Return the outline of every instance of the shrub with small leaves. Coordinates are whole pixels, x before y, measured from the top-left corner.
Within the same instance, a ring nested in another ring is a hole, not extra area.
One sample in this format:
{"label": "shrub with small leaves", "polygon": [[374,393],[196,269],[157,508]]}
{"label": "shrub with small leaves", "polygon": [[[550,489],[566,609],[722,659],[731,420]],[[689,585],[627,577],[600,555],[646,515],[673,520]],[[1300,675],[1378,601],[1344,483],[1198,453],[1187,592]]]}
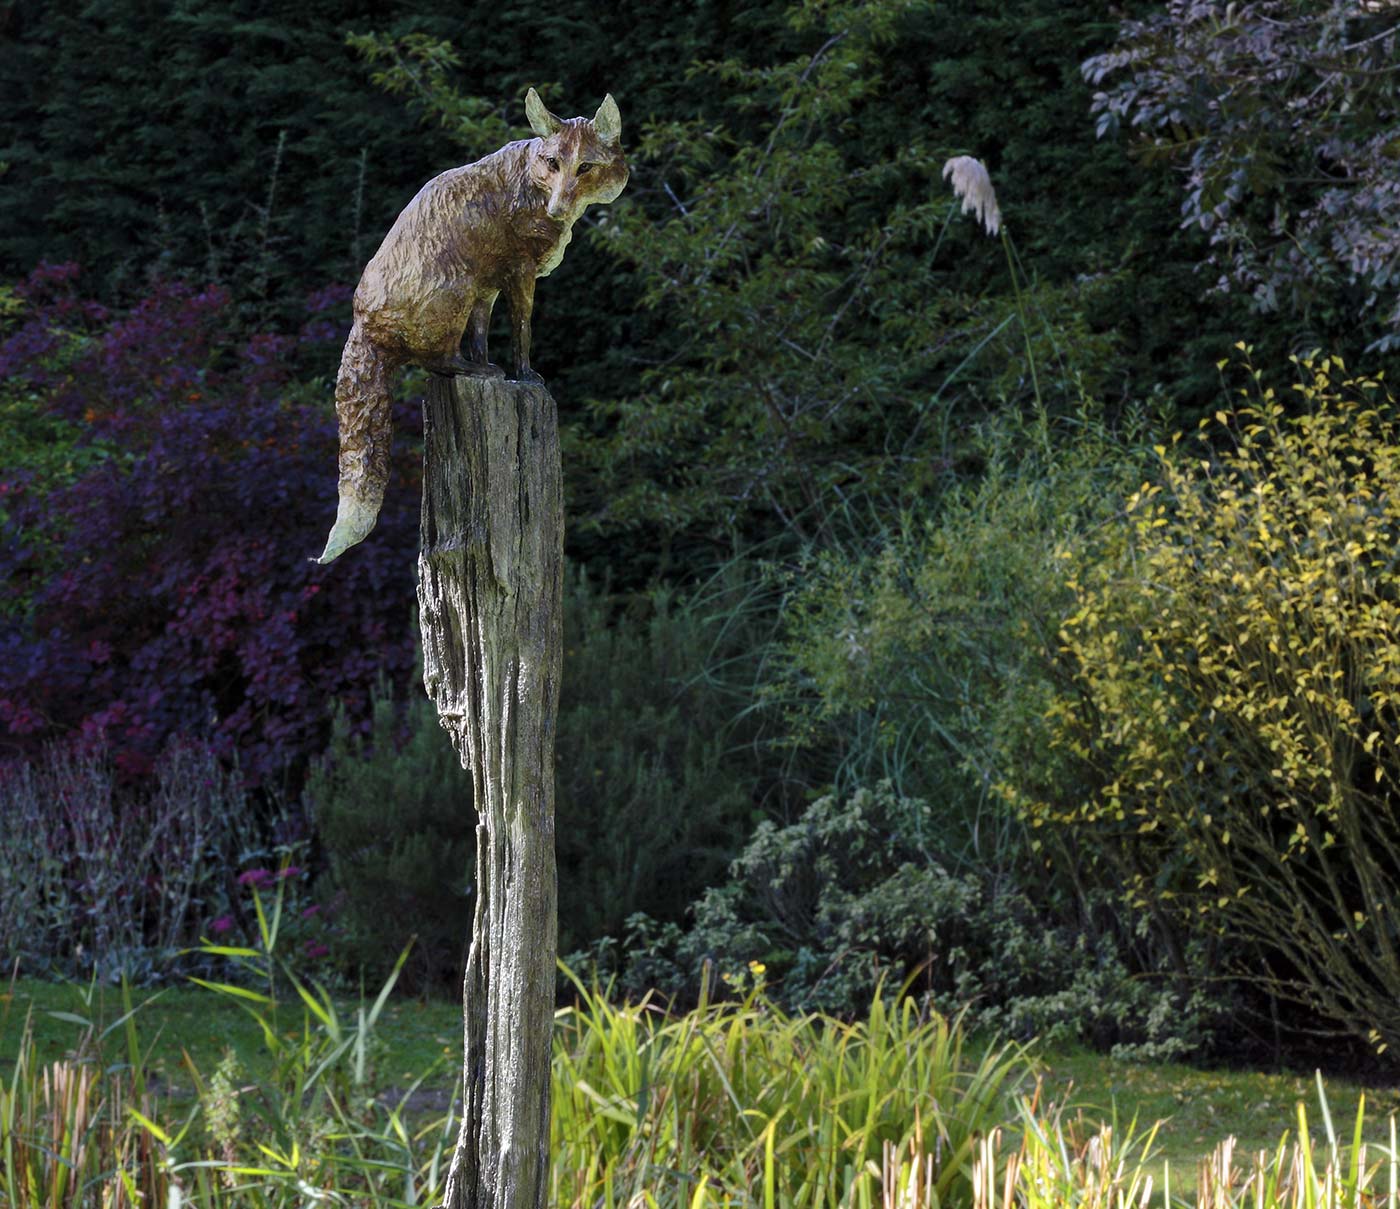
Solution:
{"label": "shrub with small leaves", "polygon": [[472,799],[471,779],[439,725],[431,702],[421,693],[412,693],[405,713],[384,685],[375,694],[369,735],[356,734],[344,709],[338,712],[330,746],[308,780],[306,799],[311,804],[327,867],[318,887],[321,899],[337,903],[340,929],[331,947],[341,967],[379,979],[389,971],[410,939],[414,941],[400,977],[407,992],[452,992],[458,985],[469,933],[477,818]]}
{"label": "shrub with small leaves", "polygon": [[[761,773],[731,722],[733,704],[705,675],[708,662],[730,658],[745,647],[744,622],[720,584],[707,596],[684,599],[660,588],[625,605],[581,571],[570,569],[566,585],[564,676],[557,728],[555,805],[561,952],[622,928],[629,917],[644,911],[670,925],[681,919],[689,901],[722,872],[733,851],[730,840],[750,822]],[[308,790],[330,865],[324,896],[344,895],[342,960],[380,974],[416,932],[419,939],[403,971],[405,986],[455,988],[470,927],[476,820],[472,784],[426,698],[414,687],[405,709],[399,693],[380,690],[370,736],[358,736],[343,720]]]}
{"label": "shrub with small leaves", "polygon": [[1218,452],[1182,440],[1160,449],[1161,473],[1132,497],[1123,523],[1105,528],[1094,557],[1067,561],[1075,601],[1060,635],[1075,681],[1050,707],[1051,733],[1094,791],[1056,798],[1005,786],[1036,828],[1077,838],[1078,851],[1123,887],[1142,916],[1169,930],[1242,938],[1267,957],[1250,974],[1380,1049],[1400,1041],[1400,955],[1395,904],[1400,898],[1400,560],[1400,429],[1393,396],[1380,379],[1349,374],[1337,357],[1300,360],[1289,406],[1255,369],[1241,410],[1206,422]]}
{"label": "shrub with small leaves", "polygon": [[1135,1056],[1176,1057],[1207,1042],[1214,1007],[1203,995],[1183,1004],[1164,979],[1137,976],[1105,930],[1096,942],[1009,882],[949,872],[930,853],[930,804],[900,796],[888,784],[820,798],[791,826],[761,823],[722,884],[707,891],[693,907],[694,927],[684,935],[637,916],[630,920],[622,943],[595,944],[590,957],[600,975],[618,975],[625,990],[639,991],[651,977],[668,990],[696,991],[707,964],[736,992],[761,978],[770,996],[794,1009],[855,1013],[873,996],[908,983],[945,1014],[967,1010],[967,1023],[1021,1038],[1074,1039]]}

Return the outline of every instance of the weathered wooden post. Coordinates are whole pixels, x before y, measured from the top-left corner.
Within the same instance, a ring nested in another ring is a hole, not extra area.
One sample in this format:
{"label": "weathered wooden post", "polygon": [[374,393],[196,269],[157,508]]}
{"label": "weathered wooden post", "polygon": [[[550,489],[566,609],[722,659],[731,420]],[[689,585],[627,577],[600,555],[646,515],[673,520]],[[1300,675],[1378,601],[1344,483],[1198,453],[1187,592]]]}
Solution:
{"label": "weathered wooden post", "polygon": [[418,587],[426,688],[471,777],[478,811],[476,901],[464,990],[464,1116],[445,1193],[445,1209],[543,1206],[549,1179],[549,1092],[557,930],[553,758],[562,651],[561,607],[563,512],[556,404],[543,386],[461,378],[433,383],[426,400],[423,492]]}
{"label": "weathered wooden post", "polygon": [[[618,108],[608,95],[592,119],[555,117],[531,88],[524,107],[535,136],[430,180],[402,212],[361,277],[336,387],[340,439],[337,517],[319,561],[328,564],[371,533],[384,494],[391,434],[390,381],[403,364],[423,365],[437,374],[425,401],[425,457],[418,589],[426,687],[473,781],[478,819],[475,918],[464,985],[464,1116],[446,1187],[444,1209],[542,1209],[549,1183],[549,1098],[557,917],[553,816],[553,749],[561,666],[562,495],[556,406],[529,362],[534,283],[561,261],[574,223],[588,204],[614,201],[628,181]],[[488,360],[486,343],[493,304],[504,292],[511,310],[513,382]]]}

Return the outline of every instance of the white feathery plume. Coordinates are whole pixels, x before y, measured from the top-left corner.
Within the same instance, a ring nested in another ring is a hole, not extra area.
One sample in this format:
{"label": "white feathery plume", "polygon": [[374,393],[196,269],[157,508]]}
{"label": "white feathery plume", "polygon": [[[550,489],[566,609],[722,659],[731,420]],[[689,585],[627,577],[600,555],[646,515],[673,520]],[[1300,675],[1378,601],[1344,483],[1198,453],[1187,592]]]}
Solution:
{"label": "white feathery plume", "polygon": [[994,189],[987,170],[980,160],[969,156],[960,156],[949,159],[944,165],[942,174],[945,181],[950,177],[955,196],[962,200],[962,213],[974,212],[983,225],[988,235],[996,236],[1001,228],[1001,216]]}

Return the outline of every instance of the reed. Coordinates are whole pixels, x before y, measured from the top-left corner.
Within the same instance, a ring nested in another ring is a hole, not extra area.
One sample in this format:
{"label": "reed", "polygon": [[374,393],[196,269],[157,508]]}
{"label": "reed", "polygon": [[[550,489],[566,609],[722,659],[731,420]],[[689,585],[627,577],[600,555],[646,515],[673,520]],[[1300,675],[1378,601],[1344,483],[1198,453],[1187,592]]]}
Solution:
{"label": "reed", "polygon": [[873,999],[865,1018],[852,1024],[820,1015],[788,1016],[754,990],[742,1002],[702,1002],[683,1017],[670,1017],[650,1001],[621,1005],[577,983],[578,1003],[560,1015],[554,1076],[553,1203],[570,1207],[751,1205],[792,1207],[903,1204],[896,1190],[914,1183],[927,1190],[921,1204],[969,1203],[976,1144],[1005,1117],[1011,1094],[1030,1073],[1030,1060],[1021,1048],[1008,1045],[973,1054],[967,1047],[960,1023],[922,1012],[912,1000]]}
{"label": "reed", "polygon": [[[129,985],[122,984],[123,1013],[109,1025],[72,1013],[54,1013],[81,1030],[68,1056],[46,1064],[35,1057],[32,1013],[23,1022],[9,1079],[0,1088],[0,1205],[8,1209],[134,1209],[138,1206],[280,1209],[320,1204],[386,1209],[423,1205],[439,1192],[451,1143],[443,1120],[410,1120],[406,1108],[431,1069],[386,1103],[373,1086],[374,1032],[404,957],[375,999],[344,1011],[322,986],[300,982],[275,956],[283,903],[280,884],[273,902],[256,902],[259,934],[255,948],[203,945],[201,951],[242,969],[242,981],[219,983],[193,979],[212,994],[237,1001],[258,1023],[271,1074],[260,1082],[247,1082],[230,1051],[208,1076],[187,1051],[183,1060],[189,1088],[154,1087],[148,1079],[149,1051],[142,1049]],[[0,1015],[0,1037],[9,1022]]]}
{"label": "reed", "polygon": [[[1203,1159],[1186,1198],[1155,1151],[1158,1127],[1099,1120],[1044,1102],[1027,1052],[1018,1046],[970,1047],[960,1022],[922,1012],[912,1000],[876,997],[860,1021],[787,1014],[764,999],[760,969],[747,996],[674,1016],[651,999],[628,1004],[575,982],[576,1002],[556,1015],[550,1203],[563,1209],[1098,1209],[1400,1209],[1395,1124],[1387,1146],[1366,1142],[1364,1100],[1349,1131],[1338,1134],[1319,1078],[1316,1117],[1300,1104],[1294,1134],[1245,1157],[1230,1137]],[[302,1209],[315,1204],[385,1209],[436,1204],[457,1124],[452,1115],[413,1110],[414,1094],[427,1080],[456,1081],[439,1067],[389,1095],[374,1066],[374,1030],[387,993],[346,1009],[317,987],[268,979],[265,991],[229,982],[209,992],[236,998],[265,1025],[269,1077],[250,1082],[231,1053],[203,1068],[186,1053],[184,1091],[150,1080],[129,990],[111,1025],[66,1013],[81,1031],[72,1052],[56,1062],[36,1057],[31,1015],[23,1019],[14,1067],[0,1086],[0,1204],[9,1209],[183,1209]],[[265,976],[270,948],[241,956]],[[264,913],[266,938],[275,944],[276,904]]]}
{"label": "reed", "polygon": [[139,1063],[102,1061],[102,1035],[89,1025],[70,1056],[46,1063],[35,1057],[31,1014],[26,1014],[13,1070],[0,1088],[0,1204],[20,1209],[130,1209],[142,1203],[167,1203],[170,1184],[154,1142],[135,1121],[141,1112],[154,1112],[153,1099],[139,1073]]}
{"label": "reed", "polygon": [[[1323,1136],[1315,1142],[1305,1104],[1296,1105],[1297,1131],[1291,1141],[1286,1130],[1275,1147],[1240,1157],[1234,1136],[1225,1138],[1199,1164],[1194,1192],[1188,1197],[1172,1196],[1170,1165],[1157,1163],[1153,1148],[1158,1126],[1139,1130],[1136,1120],[1121,1130],[1116,1122],[1100,1124],[1085,1136],[1083,1118],[1067,1122],[1061,1109],[1043,1116],[1036,1111],[1039,1094],[1022,1101],[1019,1146],[1003,1154],[1004,1130],[995,1128],[979,1145],[973,1180],[973,1209],[1144,1209],[1194,1206],[1198,1209],[1376,1209],[1397,1206],[1397,1178],[1400,1174],[1394,1115],[1389,1120],[1389,1146],[1371,1146],[1364,1140],[1365,1102],[1363,1095],[1349,1136],[1337,1135],[1320,1075],[1316,1082]],[[910,1202],[911,1209],[932,1202]]]}

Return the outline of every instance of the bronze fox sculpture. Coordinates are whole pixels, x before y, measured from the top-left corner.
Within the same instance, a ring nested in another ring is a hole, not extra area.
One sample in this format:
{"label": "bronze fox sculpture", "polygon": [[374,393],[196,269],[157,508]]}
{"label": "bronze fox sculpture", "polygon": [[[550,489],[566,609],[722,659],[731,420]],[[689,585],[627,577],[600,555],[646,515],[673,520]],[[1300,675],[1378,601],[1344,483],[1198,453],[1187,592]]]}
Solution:
{"label": "bronze fox sculpture", "polygon": [[335,393],[340,442],[337,517],[318,563],[328,563],[365,538],[375,524],[386,486],[392,430],[390,384],[404,365],[417,364],[437,373],[500,377],[505,373],[487,359],[487,333],[493,305],[501,292],[506,295],[511,317],[513,377],[521,382],[542,382],[529,363],[535,279],[549,274],[561,261],[574,224],[588,204],[615,201],[628,181],[628,171],[620,145],[621,123],[616,101],[608,94],[593,118],[561,119],[548,111],[533,88],[526,94],[525,111],[536,138],[512,142],[478,161],[442,173],[425,184],[399,216],[363,274],[353,298],[353,323],[342,357]]}

